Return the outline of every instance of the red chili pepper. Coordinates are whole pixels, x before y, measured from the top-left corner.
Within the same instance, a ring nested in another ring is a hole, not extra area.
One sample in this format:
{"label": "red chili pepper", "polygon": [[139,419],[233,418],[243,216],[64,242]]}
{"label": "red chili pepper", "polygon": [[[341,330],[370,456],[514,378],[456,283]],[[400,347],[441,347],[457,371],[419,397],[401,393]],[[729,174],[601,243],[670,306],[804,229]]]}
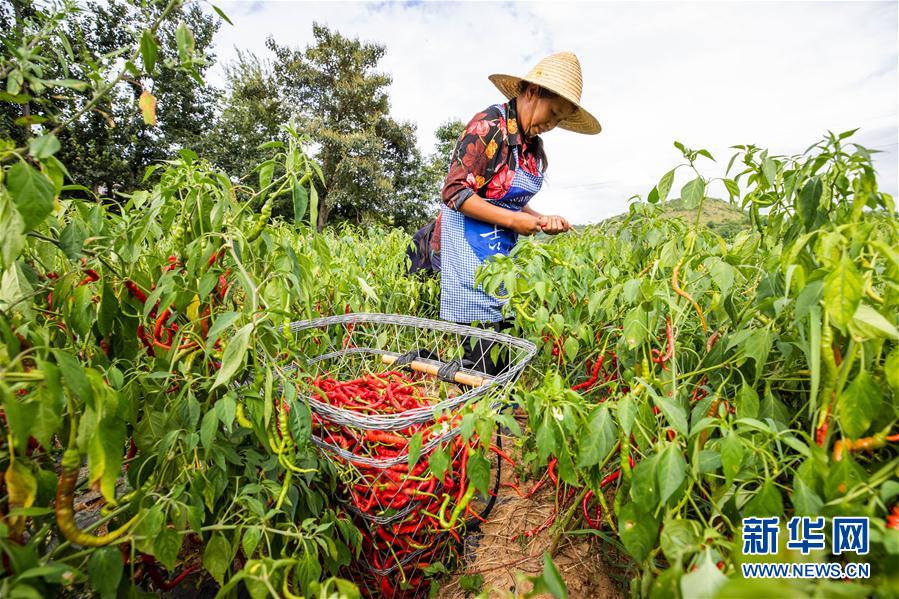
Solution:
{"label": "red chili pepper", "polygon": [[899,530],[899,503],[893,507],[893,508],[891,513],[886,516],[887,527],[888,529]]}
{"label": "red chili pepper", "polygon": [[86,275],[84,279],[79,282],[78,286],[82,286],[92,282],[98,281],[100,277],[98,273],[93,269],[85,269],[84,271]]}
{"label": "red chili pepper", "polygon": [[[587,389],[591,388],[598,380],[599,371],[604,361],[604,354],[598,357],[591,374],[591,378],[579,384],[572,387],[572,390]],[[588,363],[588,370],[589,368],[589,361]]]}
{"label": "red chili pepper", "polygon": [[549,462],[547,467],[547,471],[548,475],[554,486],[558,487],[559,483],[555,473],[555,467],[557,462],[557,458],[553,457]]}
{"label": "red chili pepper", "polygon": [[589,513],[588,506],[590,499],[592,499],[594,495],[593,491],[589,490],[584,496],[582,503],[582,512],[585,520],[590,527],[594,529],[599,529],[601,526],[601,506],[597,505],[595,512],[595,520]]}
{"label": "red chili pepper", "polygon": [[666,327],[667,349],[665,354],[660,354],[660,352],[654,348],[650,351],[653,355],[652,361],[659,364],[665,364],[672,358],[674,349],[674,339],[672,325],[670,316],[666,316]]}
{"label": "red chili pepper", "polygon": [[126,280],[124,284],[127,289],[133,297],[142,303],[146,303],[147,299],[147,295],[131,280]]}

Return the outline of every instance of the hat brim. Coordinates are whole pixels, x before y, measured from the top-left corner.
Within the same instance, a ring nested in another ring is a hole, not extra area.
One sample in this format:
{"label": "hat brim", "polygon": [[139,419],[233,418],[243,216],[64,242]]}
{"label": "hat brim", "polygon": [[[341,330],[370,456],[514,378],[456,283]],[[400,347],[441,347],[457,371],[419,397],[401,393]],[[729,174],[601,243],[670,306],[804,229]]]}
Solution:
{"label": "hat brim", "polygon": [[543,87],[560,95],[577,107],[576,112],[558,124],[559,128],[582,134],[597,134],[601,132],[602,128],[598,120],[575,99],[555,89],[543,82],[515,76],[502,74],[493,74],[487,78],[509,99],[517,97],[520,83],[524,81]]}

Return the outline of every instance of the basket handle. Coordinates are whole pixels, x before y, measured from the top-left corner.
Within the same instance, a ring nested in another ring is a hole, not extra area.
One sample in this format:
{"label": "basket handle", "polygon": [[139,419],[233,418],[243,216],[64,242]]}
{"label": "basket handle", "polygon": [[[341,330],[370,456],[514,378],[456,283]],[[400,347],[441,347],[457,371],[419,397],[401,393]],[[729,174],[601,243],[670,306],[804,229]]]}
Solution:
{"label": "basket handle", "polygon": [[[473,387],[479,387],[485,385],[485,380],[483,377],[457,372],[454,376],[454,382],[463,385]],[[416,360],[404,364],[413,370],[434,376],[438,375],[439,366],[423,362]],[[382,360],[384,364],[391,365],[398,360],[399,356],[388,354],[382,354]]]}

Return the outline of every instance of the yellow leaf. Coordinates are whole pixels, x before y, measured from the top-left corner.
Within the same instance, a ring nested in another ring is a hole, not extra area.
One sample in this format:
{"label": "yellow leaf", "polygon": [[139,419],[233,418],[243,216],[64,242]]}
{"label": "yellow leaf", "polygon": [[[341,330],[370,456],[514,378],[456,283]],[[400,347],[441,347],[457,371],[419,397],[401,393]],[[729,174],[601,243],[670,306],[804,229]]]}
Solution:
{"label": "yellow leaf", "polygon": [[192,301],[188,306],[186,310],[189,319],[194,322],[198,320],[200,301],[199,296],[195,294]]}
{"label": "yellow leaf", "polygon": [[[8,504],[10,509],[19,508],[29,508],[35,500],[37,489],[37,483],[35,477],[28,468],[15,461],[11,462],[5,473],[5,480],[8,492]],[[20,537],[24,529],[25,517],[20,516],[9,518],[9,525],[15,537]]]}
{"label": "yellow leaf", "polygon": [[143,116],[144,123],[148,125],[155,126],[157,122],[156,117],[156,98],[145,89],[141,94],[139,100],[139,106]]}

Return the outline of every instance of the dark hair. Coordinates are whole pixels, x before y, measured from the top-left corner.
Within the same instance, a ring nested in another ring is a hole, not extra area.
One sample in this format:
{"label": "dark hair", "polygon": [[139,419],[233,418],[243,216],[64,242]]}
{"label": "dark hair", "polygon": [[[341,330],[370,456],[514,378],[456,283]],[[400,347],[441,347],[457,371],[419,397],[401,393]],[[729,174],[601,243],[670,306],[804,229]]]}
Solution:
{"label": "dark hair", "polygon": [[[538,137],[535,144],[534,152],[536,156],[542,163],[544,174],[548,166],[548,159],[541,139]],[[560,96],[557,93],[533,83],[537,88],[538,97],[552,100]],[[518,94],[523,95],[531,83],[522,79],[518,86]]]}
{"label": "dark hair", "polygon": [[[538,90],[538,94],[539,98],[554,99],[560,96],[557,93],[540,86],[536,84],[532,84],[536,86]],[[518,94],[520,95],[524,94],[531,82],[525,81],[527,80],[522,80],[518,86]]]}

